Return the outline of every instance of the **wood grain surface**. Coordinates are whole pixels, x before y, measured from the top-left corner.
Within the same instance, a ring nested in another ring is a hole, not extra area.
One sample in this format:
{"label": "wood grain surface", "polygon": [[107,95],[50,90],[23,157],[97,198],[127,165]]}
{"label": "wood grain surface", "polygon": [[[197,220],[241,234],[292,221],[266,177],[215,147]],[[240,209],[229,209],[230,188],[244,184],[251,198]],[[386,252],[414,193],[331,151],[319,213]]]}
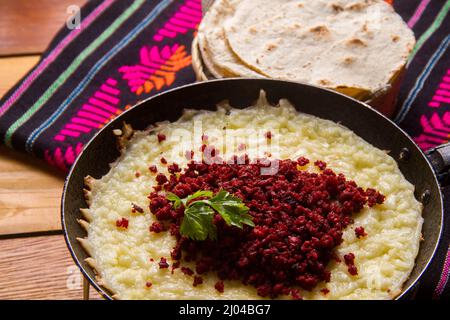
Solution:
{"label": "wood grain surface", "polygon": [[[47,164],[28,155],[0,146],[0,236],[4,235],[61,230],[59,206],[64,176],[54,169],[50,168]],[[0,97],[31,69],[39,61],[39,56],[0,58]]]}
{"label": "wood grain surface", "polygon": [[30,69],[36,65],[39,60],[39,55],[34,56],[14,57],[4,57],[0,58],[0,98],[23,77]]}
{"label": "wood grain surface", "polygon": [[[43,162],[25,154],[0,146],[0,299],[82,299],[82,276],[71,257],[62,235],[23,237],[25,233],[45,232],[61,230],[59,206],[63,183],[63,175]],[[63,27],[68,15],[66,10],[69,5],[81,5],[88,0],[0,0],[0,97],[4,96],[26,73],[38,63],[40,56],[58,30]],[[99,295],[91,289],[91,298],[100,299]]]}
{"label": "wood grain surface", "polygon": [[0,0],[0,55],[8,55],[31,54],[40,53],[44,51],[56,32],[63,26],[70,15],[67,12],[67,8],[71,5],[82,5],[88,0],[41,0],[37,1],[27,0]]}
{"label": "wood grain surface", "polygon": [[1,145],[0,150],[0,235],[6,235],[61,230],[60,215],[60,200],[62,192],[64,178],[62,174],[51,168],[43,161],[33,158],[29,155],[10,150]]}
{"label": "wood grain surface", "polygon": [[[82,276],[78,269],[75,265],[66,246],[63,236],[59,235],[47,236],[24,238],[8,239],[0,240],[0,299],[82,299]],[[91,299],[101,299],[100,295],[91,288],[90,293]]]}

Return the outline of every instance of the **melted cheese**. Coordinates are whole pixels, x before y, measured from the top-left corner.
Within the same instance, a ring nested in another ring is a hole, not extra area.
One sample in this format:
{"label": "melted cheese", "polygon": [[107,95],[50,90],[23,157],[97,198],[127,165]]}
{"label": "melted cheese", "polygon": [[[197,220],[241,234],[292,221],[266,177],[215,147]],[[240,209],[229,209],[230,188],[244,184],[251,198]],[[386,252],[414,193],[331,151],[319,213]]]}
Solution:
{"label": "melted cheese", "polygon": [[[169,163],[176,162],[182,167],[188,162],[185,156],[186,151],[194,150],[197,157],[203,131],[208,137],[208,143],[220,149],[224,157],[245,152],[254,156],[270,152],[272,158],[286,159],[304,156],[313,161],[318,160],[326,161],[331,169],[355,181],[360,187],[377,189],[387,197],[384,204],[365,209],[355,217],[355,223],[346,229],[343,236],[344,242],[336,249],[339,256],[352,252],[356,255],[355,262],[359,272],[357,276],[350,276],[344,263],[330,263],[331,282],[319,284],[312,292],[301,291],[305,299],[391,299],[401,292],[402,285],[410,274],[418,251],[422,224],[421,210],[422,206],[414,197],[414,188],[402,175],[393,159],[383,151],[372,146],[344,127],[332,122],[297,112],[287,101],[281,101],[279,107],[272,107],[262,101],[256,106],[241,110],[220,108],[215,112],[201,112],[189,111],[177,122],[158,126],[153,132],[137,132],[108,174],[92,183],[92,200],[90,208],[93,219],[89,225],[88,238],[99,274],[106,286],[123,299],[260,299],[253,286],[245,286],[238,282],[225,281],[225,292],[221,294],[213,288],[218,278],[211,273],[204,277],[204,284],[192,287],[193,278],[184,274],[177,268],[172,275],[171,269],[159,269],[158,262],[161,257],[166,257],[171,265],[170,252],[175,244],[175,239],[167,232],[157,234],[149,232],[149,226],[156,220],[149,210],[147,197],[155,184],[155,175],[148,170],[149,165],[157,165],[159,172],[167,173],[167,167],[160,162],[161,157],[165,157]],[[125,230],[118,229],[114,223],[123,216],[129,220],[129,227]],[[356,226],[363,226],[369,235],[361,239],[356,238],[354,231]],[[145,214],[131,213],[132,202],[145,209]],[[155,135],[159,132],[166,134],[167,140],[160,143]],[[270,130],[273,136],[271,145],[267,145],[265,135]],[[229,142],[232,135],[238,136],[233,147]],[[331,291],[326,296],[319,291],[326,287]],[[241,143],[246,145],[247,151],[239,151]],[[153,282],[151,288],[146,287],[146,281]],[[228,140],[222,137],[226,130]]]}

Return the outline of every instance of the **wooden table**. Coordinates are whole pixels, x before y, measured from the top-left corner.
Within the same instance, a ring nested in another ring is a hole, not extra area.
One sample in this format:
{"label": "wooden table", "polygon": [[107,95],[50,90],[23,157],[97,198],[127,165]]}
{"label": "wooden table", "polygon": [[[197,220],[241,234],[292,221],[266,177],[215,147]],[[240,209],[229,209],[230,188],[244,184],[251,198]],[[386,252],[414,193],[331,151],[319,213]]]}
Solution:
{"label": "wooden table", "polygon": [[[62,233],[59,208],[64,176],[41,161],[24,154],[0,146],[0,299],[82,299],[82,278],[67,249]],[[66,10],[69,5],[82,5],[87,0],[43,0],[39,1],[21,0],[1,0],[0,5],[0,98],[39,61],[39,56],[45,49],[53,36],[69,17]],[[91,290],[91,297],[99,299],[99,295]]]}

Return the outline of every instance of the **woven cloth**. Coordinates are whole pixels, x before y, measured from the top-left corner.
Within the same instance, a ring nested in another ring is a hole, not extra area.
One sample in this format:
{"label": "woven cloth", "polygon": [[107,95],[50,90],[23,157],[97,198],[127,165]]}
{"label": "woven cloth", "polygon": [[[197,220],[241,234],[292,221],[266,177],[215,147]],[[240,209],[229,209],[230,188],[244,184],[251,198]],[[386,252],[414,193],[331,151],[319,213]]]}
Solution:
{"label": "woven cloth", "polygon": [[[81,10],[81,23],[78,28],[62,28],[43,55],[39,63],[13,88],[0,101],[0,141],[10,147],[30,153],[65,171],[71,166],[86,142],[109,121],[134,104],[154,94],[195,80],[191,65],[191,42],[202,16],[200,0],[165,0],[157,1],[135,0],[91,0]],[[408,68],[399,97],[399,112],[395,119],[415,140],[424,150],[448,141],[450,134],[450,96],[449,41],[450,19],[448,15],[450,0],[388,0],[413,30],[418,40],[409,62]],[[448,240],[450,232],[447,222],[444,238],[435,261],[422,282],[417,297],[449,297],[448,283],[450,263]],[[448,200],[446,209],[450,210],[450,204]]]}

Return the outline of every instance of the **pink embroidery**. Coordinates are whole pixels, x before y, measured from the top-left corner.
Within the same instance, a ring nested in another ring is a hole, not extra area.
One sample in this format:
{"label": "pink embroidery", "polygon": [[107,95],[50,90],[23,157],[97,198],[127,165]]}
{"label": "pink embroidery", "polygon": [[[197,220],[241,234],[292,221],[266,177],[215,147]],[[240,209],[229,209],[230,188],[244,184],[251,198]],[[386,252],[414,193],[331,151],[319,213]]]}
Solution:
{"label": "pink embroidery", "polygon": [[179,9],[165,24],[163,28],[162,28],[155,34],[154,39],[155,41],[160,42],[165,38],[175,38],[179,34],[186,34],[190,30],[196,30],[200,22],[202,17],[201,2],[200,0],[187,0]]}
{"label": "pink embroidery", "polygon": [[[414,138],[415,142],[424,150],[427,150],[448,142],[450,138],[450,113],[446,111],[441,115],[436,112],[432,114],[430,118],[428,118],[423,114],[420,119],[420,124],[422,127],[423,132],[418,136]],[[437,108],[447,107],[446,104],[450,104],[450,69],[448,69],[441,82],[435,92],[431,100],[428,104],[429,107],[434,109]]]}
{"label": "pink embroidery", "polygon": [[[119,71],[127,82],[132,92],[138,95],[156,90],[160,90],[165,86],[171,86],[176,79],[176,73],[191,64],[191,57],[186,51],[186,46],[176,44],[174,45],[167,45],[162,48],[146,46],[140,49],[139,63],[135,65],[119,67]],[[68,138],[77,139],[84,134],[89,134],[101,128],[124,110],[128,109],[130,105],[122,107],[120,98],[121,92],[118,81],[109,77],[81,107],[71,119],[61,129],[53,138],[58,142],[64,142]],[[191,30],[196,30],[202,18],[201,5],[201,0],[186,0],[157,33],[152,37],[157,43],[167,38],[174,38],[179,34],[185,34]],[[65,171],[74,163],[76,157],[84,146],[80,143],[75,147],[59,147],[52,151],[45,150],[45,158],[48,163]]]}
{"label": "pink embroidery", "polygon": [[422,0],[415,12],[408,22],[408,27],[412,29],[422,16],[424,12],[431,0]]}
{"label": "pink embroidery", "polygon": [[132,66],[123,66],[118,70],[122,74],[122,78],[127,81],[131,91],[139,95],[143,93],[149,93],[154,89],[159,90],[164,86],[170,86],[175,80],[176,76],[176,72],[190,65],[191,65],[191,57],[186,53],[185,46],[176,45],[170,46],[165,46],[161,49],[157,46],[140,48],[140,63]]}
{"label": "pink embroidery", "polygon": [[59,43],[47,57],[43,59],[41,63],[28,75],[26,79],[22,82],[18,88],[5,103],[4,105],[0,107],[0,116],[8,110],[11,106],[31,85],[36,79],[48,66],[52,64],[55,60],[61,53],[83,30],[87,30],[88,28],[96,19],[99,16],[112,4],[114,0],[106,0],[101,4],[88,16],[82,21],[80,28],[74,29]]}
{"label": "pink embroidery", "polygon": [[64,171],[68,171],[68,169],[75,161],[77,156],[79,155],[83,148],[83,143],[79,143],[74,147],[69,145],[64,151],[61,147],[56,148],[53,152],[47,149],[44,154],[44,158],[49,164],[58,168]]}
{"label": "pink embroidery", "polygon": [[58,133],[53,139],[60,142],[65,141],[66,137],[78,138],[82,134],[86,134],[98,129],[122,112],[122,110],[118,108],[120,101],[120,91],[117,87],[117,80],[109,78],[100,87],[88,100],[75,115]]}
{"label": "pink embroidery", "polygon": [[440,108],[443,103],[446,104],[450,104],[450,69],[448,69],[446,74],[443,78],[441,84],[440,82],[439,88],[435,91],[435,95],[433,96],[432,101],[429,102],[429,107],[436,108]]}
{"label": "pink embroidery", "polygon": [[442,294],[448,282],[450,273],[450,247],[449,247],[446,255],[440,279],[434,293],[434,298],[439,298]]}
{"label": "pink embroidery", "polygon": [[416,142],[423,150],[427,150],[441,144],[445,143],[449,140],[450,136],[450,112],[445,112],[442,117],[437,113],[435,113],[428,119],[425,115],[421,116],[420,121],[423,131],[424,132],[414,139]]}

